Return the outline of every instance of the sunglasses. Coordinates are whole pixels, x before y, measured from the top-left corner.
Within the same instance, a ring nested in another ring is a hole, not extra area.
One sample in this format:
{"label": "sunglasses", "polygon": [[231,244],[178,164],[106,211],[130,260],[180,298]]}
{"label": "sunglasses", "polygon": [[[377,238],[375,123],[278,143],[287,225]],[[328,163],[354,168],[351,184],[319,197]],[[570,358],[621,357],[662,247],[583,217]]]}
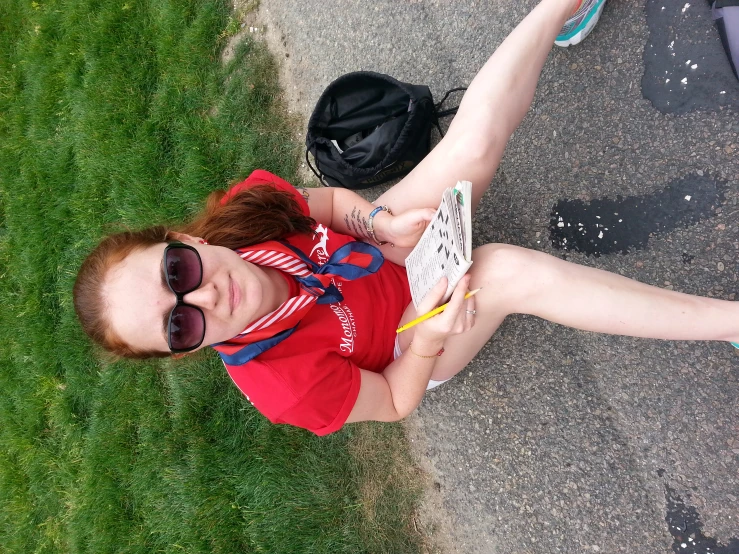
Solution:
{"label": "sunglasses", "polygon": [[176,353],[188,352],[197,348],[203,343],[205,332],[205,317],[203,311],[199,308],[184,302],[183,296],[195,290],[201,285],[203,274],[203,268],[200,256],[196,249],[188,245],[178,242],[172,242],[165,247],[163,257],[163,274],[168,288],[175,294],[177,301],[168,318],[167,331],[168,346],[171,352]]}

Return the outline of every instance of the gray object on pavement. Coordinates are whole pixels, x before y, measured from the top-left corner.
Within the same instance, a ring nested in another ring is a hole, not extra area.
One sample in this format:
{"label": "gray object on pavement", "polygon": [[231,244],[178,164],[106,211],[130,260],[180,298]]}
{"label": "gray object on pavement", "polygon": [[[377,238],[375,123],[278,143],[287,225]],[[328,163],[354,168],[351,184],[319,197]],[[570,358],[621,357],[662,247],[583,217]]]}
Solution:
{"label": "gray object on pavement", "polygon": [[713,18],[716,22],[718,28],[722,43],[729,59],[733,73],[739,80],[739,75],[736,68],[739,67],[739,0],[716,0],[712,6],[712,10]]}

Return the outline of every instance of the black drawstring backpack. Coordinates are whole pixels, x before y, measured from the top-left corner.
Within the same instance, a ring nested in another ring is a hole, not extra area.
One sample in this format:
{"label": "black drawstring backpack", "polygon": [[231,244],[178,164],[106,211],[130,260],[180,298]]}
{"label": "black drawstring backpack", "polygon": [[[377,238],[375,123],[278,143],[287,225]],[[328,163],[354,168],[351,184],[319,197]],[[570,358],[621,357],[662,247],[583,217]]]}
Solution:
{"label": "black drawstring backpack", "polygon": [[709,0],[712,10],[712,14],[718,29],[723,47],[726,51],[733,73],[739,80],[739,0]]}
{"label": "black drawstring backpack", "polygon": [[[434,126],[441,132],[439,118],[455,114],[458,107],[441,111],[440,107],[451,93],[467,89],[458,88],[448,91],[441,102],[435,104],[428,86],[403,83],[387,75],[371,72],[353,72],[342,76],[331,83],[322,94],[309,121],[306,139],[306,163],[325,186],[340,186],[351,189],[365,189],[408,174],[430,151],[430,129]],[[310,163],[308,152],[313,155],[315,167]]]}

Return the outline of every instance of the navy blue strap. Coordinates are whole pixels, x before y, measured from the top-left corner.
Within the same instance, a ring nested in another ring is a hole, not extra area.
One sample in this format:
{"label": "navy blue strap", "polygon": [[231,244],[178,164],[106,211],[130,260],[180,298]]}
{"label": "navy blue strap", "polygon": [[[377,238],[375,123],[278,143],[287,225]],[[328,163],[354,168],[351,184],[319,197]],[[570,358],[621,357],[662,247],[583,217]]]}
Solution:
{"label": "navy blue strap", "polygon": [[[294,327],[283,331],[269,338],[254,343],[248,344],[238,351],[230,355],[218,352],[223,361],[228,365],[236,366],[245,364],[272,347],[286,339],[297,329],[297,325]],[[223,343],[218,343],[211,346],[216,346]]]}
{"label": "navy blue strap", "polygon": [[[364,277],[374,273],[383,265],[384,259],[379,249],[367,243],[355,241],[346,244],[335,251],[324,264],[318,265],[310,259],[300,250],[287,243],[281,243],[294,252],[311,270],[314,274],[323,275],[335,275],[345,280],[352,280]],[[343,296],[333,284],[325,287],[315,276],[311,275],[303,278],[295,277],[308,291],[323,291],[316,303],[323,304],[343,301]],[[341,261],[351,254],[352,252],[369,255],[372,261],[364,267],[351,263]]]}

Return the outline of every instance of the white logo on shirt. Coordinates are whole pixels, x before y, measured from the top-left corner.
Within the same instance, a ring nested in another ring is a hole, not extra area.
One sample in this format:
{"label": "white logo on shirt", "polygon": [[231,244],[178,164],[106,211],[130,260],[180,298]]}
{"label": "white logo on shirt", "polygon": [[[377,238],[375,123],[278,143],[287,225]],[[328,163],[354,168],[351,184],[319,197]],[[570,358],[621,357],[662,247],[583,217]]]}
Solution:
{"label": "white logo on shirt", "polygon": [[[351,354],[354,350],[354,342],[356,334],[356,328],[354,316],[350,308],[344,304],[336,303],[338,304],[330,304],[331,309],[337,317],[341,325],[342,333],[340,340],[339,347],[341,351]],[[324,264],[329,258],[327,243],[329,238],[328,233],[328,228],[320,224],[316,226],[314,237],[321,237],[310,252],[310,258],[315,252],[318,263]],[[341,293],[342,285],[341,281],[337,282],[332,279],[332,281]]]}
{"label": "white logo on shirt", "polygon": [[356,334],[355,320],[352,311],[348,306],[339,304],[330,304],[330,308],[337,316],[341,325],[342,330],[342,334],[339,345],[340,350],[349,354],[353,353],[354,347],[354,341]]}
{"label": "white logo on shirt", "polygon": [[314,237],[319,236],[321,237],[317,244],[314,246],[309,255],[311,258],[315,252],[317,254],[318,262],[322,264],[326,262],[329,257],[327,248],[328,236],[328,228],[320,224],[316,227]]}

